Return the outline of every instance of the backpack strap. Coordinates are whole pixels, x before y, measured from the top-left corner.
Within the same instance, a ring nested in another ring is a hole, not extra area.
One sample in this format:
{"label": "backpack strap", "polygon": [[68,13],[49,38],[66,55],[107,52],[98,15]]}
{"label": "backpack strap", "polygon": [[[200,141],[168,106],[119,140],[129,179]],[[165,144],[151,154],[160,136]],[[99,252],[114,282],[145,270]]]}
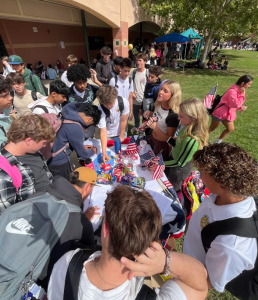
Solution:
{"label": "backpack strap", "polygon": [[107,119],[110,115],[110,110],[105,107],[104,105],[100,104],[102,109],[106,116]]}
{"label": "backpack strap", "polygon": [[132,80],[132,79],[133,78],[129,77],[129,89],[130,91]]}
{"label": "backpack strap", "polygon": [[207,253],[213,240],[219,235],[228,235],[233,234],[241,237],[252,238],[258,238],[258,214],[256,210],[252,217],[248,218],[238,218],[236,217],[224,220],[214,222],[204,227],[201,232],[201,236],[204,249],[206,253]]}
{"label": "backpack strap", "polygon": [[82,127],[82,125],[78,122],[66,119],[62,121],[64,122],[62,123],[69,124],[76,124]]}
{"label": "backpack strap", "polygon": [[6,134],[7,134],[5,130],[4,126],[0,125],[0,130],[2,130],[6,138]]}
{"label": "backpack strap", "polygon": [[42,105],[35,105],[37,106],[33,107],[32,113],[34,110],[34,109],[38,108],[42,109],[45,113],[49,113],[48,109],[44,106]]}
{"label": "backpack strap", "polygon": [[18,192],[18,191],[22,184],[22,177],[21,173],[16,165],[12,166],[11,165],[7,159],[3,156],[0,156],[0,161],[1,169],[7,173],[12,179],[12,182],[16,190],[16,195]]}
{"label": "backpack strap", "polygon": [[132,79],[134,83],[136,72],[137,72],[137,68],[136,67],[133,71],[132,78]]}
{"label": "backpack strap", "polygon": [[118,77],[115,73],[114,77],[115,79],[115,88],[118,88],[117,81],[118,83]]}
{"label": "backpack strap", "polygon": [[124,109],[124,105],[123,98],[121,96],[118,96],[117,100],[118,98],[118,103],[120,114],[121,116]]}
{"label": "backpack strap", "polygon": [[33,75],[31,72],[29,78],[31,82],[31,84],[32,84],[34,89],[36,90],[36,88],[34,82],[32,81]]}
{"label": "backpack strap", "polygon": [[13,89],[10,93],[10,94],[14,99],[14,92]]}
{"label": "backpack strap", "polygon": [[37,94],[36,96],[37,92],[35,91],[31,91],[31,96],[34,101],[38,100],[37,99]]}
{"label": "backpack strap", "polygon": [[148,286],[144,284],[141,288],[135,299],[136,300],[155,300],[157,296],[156,292]]}
{"label": "backpack strap", "polygon": [[85,249],[77,252],[72,258],[69,264],[67,271],[65,280],[64,295],[63,300],[78,300],[78,293],[80,277],[82,272],[83,264],[90,256],[93,252],[92,250]]}

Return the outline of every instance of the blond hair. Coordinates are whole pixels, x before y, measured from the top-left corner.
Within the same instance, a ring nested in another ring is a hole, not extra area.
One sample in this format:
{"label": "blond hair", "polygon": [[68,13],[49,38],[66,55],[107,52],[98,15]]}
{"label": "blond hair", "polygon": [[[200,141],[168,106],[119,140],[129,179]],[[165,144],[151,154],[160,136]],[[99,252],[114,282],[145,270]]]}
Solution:
{"label": "blond hair", "polygon": [[[178,113],[179,111],[179,106],[181,102],[182,94],[180,85],[178,82],[170,80],[168,80],[163,84],[162,89],[166,83],[171,93],[171,97],[168,103],[169,106],[173,112]],[[156,110],[161,104],[159,101],[156,101],[155,106]]]}
{"label": "blond hair", "polygon": [[54,141],[56,136],[55,130],[48,120],[43,117],[39,115],[35,115],[28,113],[29,114],[24,114],[12,121],[10,128],[7,134],[7,141],[8,143],[12,142],[16,144],[17,143],[23,141],[27,138],[30,138],[35,141],[38,142],[45,140],[50,143]]}
{"label": "blond hair", "polygon": [[157,56],[154,48],[151,48],[150,51],[150,56],[153,58]]}
{"label": "blond hair", "polygon": [[191,98],[187,100],[186,100],[180,104],[179,109],[184,113],[192,119],[192,123],[186,127],[185,134],[182,138],[182,139],[188,136],[197,140],[199,144],[199,149],[201,149],[208,144],[208,136],[209,138],[208,125],[209,119],[207,111],[204,105],[201,101],[200,99],[195,98]]}

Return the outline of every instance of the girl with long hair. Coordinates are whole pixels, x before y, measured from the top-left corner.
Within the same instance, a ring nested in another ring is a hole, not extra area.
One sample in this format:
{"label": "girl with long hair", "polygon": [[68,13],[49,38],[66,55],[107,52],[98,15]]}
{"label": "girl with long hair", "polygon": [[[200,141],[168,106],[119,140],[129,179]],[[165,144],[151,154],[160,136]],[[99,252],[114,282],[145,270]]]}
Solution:
{"label": "girl with long hair", "polygon": [[157,99],[155,103],[155,109],[154,113],[147,110],[144,114],[144,118],[148,120],[147,126],[152,129],[152,131],[147,140],[151,146],[155,155],[157,155],[162,149],[162,155],[164,160],[168,159],[172,148],[167,142],[168,138],[173,137],[177,129],[179,122],[178,118],[179,106],[181,102],[181,88],[178,82],[170,80],[167,80],[160,89]]}
{"label": "girl with long hair", "polygon": [[189,175],[191,171],[191,163],[194,153],[199,149],[201,149],[208,144],[208,139],[209,135],[208,130],[208,123],[209,119],[208,116],[207,111],[203,104],[199,99],[195,98],[191,98],[181,103],[179,107],[179,119],[184,128],[179,131],[177,139],[171,137],[168,141],[173,147],[172,156],[174,160],[166,161],[165,164],[166,168],[165,172],[169,180],[174,187],[176,191],[180,190],[183,182]]}
{"label": "girl with long hair", "polygon": [[224,138],[234,130],[234,121],[236,118],[236,113],[237,109],[242,114],[248,107],[242,104],[245,102],[245,93],[247,89],[251,86],[253,79],[250,75],[245,75],[240,77],[237,82],[230,87],[222,97],[221,102],[217,106],[213,112],[211,118],[212,116],[212,121],[209,130],[211,132],[221,125],[222,122],[226,129],[222,132],[220,136],[216,141],[217,143],[221,143]]}
{"label": "girl with long hair", "polygon": [[157,65],[157,56],[154,48],[151,48],[150,51],[150,64],[153,65]]}

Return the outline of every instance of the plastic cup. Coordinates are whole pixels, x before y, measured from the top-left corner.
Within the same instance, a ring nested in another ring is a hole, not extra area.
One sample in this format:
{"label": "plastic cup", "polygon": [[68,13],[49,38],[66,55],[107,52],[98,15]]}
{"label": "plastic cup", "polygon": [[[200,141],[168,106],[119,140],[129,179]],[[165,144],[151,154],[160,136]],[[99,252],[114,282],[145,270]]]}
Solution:
{"label": "plastic cup", "polygon": [[115,137],[114,140],[115,153],[117,153],[118,155],[118,153],[121,149],[121,142],[119,137]]}

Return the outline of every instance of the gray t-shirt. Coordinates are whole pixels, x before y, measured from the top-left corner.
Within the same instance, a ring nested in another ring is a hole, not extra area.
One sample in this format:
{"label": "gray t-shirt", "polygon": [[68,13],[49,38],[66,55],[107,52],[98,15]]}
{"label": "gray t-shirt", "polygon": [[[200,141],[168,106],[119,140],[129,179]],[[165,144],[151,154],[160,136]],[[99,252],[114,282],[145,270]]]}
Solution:
{"label": "gray t-shirt", "polygon": [[134,92],[136,96],[136,99],[133,100],[133,104],[138,105],[142,105],[142,101],[143,101],[145,87],[147,83],[146,74],[147,70],[145,68],[144,72],[140,73],[136,72],[134,80]]}
{"label": "gray t-shirt", "polygon": [[21,156],[17,156],[18,161],[27,165],[30,167],[34,175],[35,181],[35,191],[38,192],[46,192],[46,190],[50,182],[46,172],[46,164],[45,166],[42,156],[38,153],[34,153],[36,154],[28,154]]}

